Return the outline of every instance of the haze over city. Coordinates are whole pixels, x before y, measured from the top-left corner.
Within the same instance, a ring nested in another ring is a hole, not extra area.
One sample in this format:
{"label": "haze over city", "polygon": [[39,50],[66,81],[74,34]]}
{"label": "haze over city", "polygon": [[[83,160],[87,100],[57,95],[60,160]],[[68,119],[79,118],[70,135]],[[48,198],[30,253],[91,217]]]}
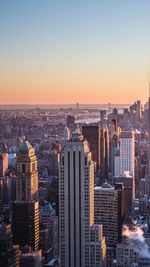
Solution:
{"label": "haze over city", "polygon": [[129,104],[133,102],[135,97],[145,103],[148,93],[148,85],[150,78],[150,30],[149,32],[150,18],[149,14],[150,6],[150,1],[144,0],[122,1],[118,0],[92,1],[70,1],[62,0],[64,1],[15,0],[11,1],[5,0],[0,0],[0,30],[1,34],[0,49],[0,104],[72,104],[77,102],[85,104],[101,104],[110,103]]}

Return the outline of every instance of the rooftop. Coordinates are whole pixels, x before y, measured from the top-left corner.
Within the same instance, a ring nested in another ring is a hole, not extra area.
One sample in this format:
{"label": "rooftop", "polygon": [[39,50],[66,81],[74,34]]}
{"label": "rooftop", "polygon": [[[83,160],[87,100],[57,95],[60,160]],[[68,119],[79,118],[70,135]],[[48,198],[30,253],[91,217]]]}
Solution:
{"label": "rooftop", "polygon": [[25,141],[21,144],[20,149],[21,154],[22,153],[27,153],[31,148],[32,150],[32,148],[31,144],[27,141]]}
{"label": "rooftop", "polygon": [[46,203],[43,207],[42,205],[42,212],[49,213],[53,211],[53,208],[51,204],[50,203]]}
{"label": "rooftop", "polygon": [[114,187],[107,183],[105,183],[101,186],[97,186],[93,189],[98,190],[109,190],[107,189],[111,190],[114,190]]}

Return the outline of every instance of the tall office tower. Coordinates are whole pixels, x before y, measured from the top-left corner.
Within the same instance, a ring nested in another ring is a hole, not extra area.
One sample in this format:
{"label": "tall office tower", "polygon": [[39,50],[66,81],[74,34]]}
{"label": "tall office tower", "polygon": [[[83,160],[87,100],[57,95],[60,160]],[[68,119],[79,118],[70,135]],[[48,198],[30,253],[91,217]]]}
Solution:
{"label": "tall office tower", "polygon": [[115,119],[114,120],[113,118],[111,127],[110,142],[109,146],[110,154],[109,152],[110,156],[110,171],[113,177],[115,173],[115,157],[119,155],[119,130],[117,126],[117,123]]}
{"label": "tall office tower", "polygon": [[129,171],[130,175],[132,175],[134,178],[135,170],[135,145],[134,132],[132,131],[121,131],[120,136],[120,157],[119,161],[120,169],[120,174],[121,176],[124,172]]}
{"label": "tall office tower", "polygon": [[114,251],[115,253],[115,248],[118,242],[121,242],[122,236],[122,228],[124,217],[124,189],[122,184],[119,184],[114,187],[106,183],[101,186],[96,186],[94,190],[94,216],[95,224],[101,224],[103,225],[104,235],[106,239],[107,252],[108,252],[113,255]]}
{"label": "tall office tower", "polygon": [[141,105],[141,101],[139,100],[138,99],[136,105],[136,109],[137,119],[140,120],[141,118],[141,112],[142,114]]}
{"label": "tall office tower", "polygon": [[112,119],[111,128],[110,139],[112,140],[113,139],[113,135],[116,134],[117,134],[118,130],[117,123],[116,119]]}
{"label": "tall office tower", "polygon": [[68,128],[72,127],[71,128],[74,127],[75,123],[75,117],[74,116],[69,114],[67,117],[66,122],[67,127],[70,127]]}
{"label": "tall office tower", "polygon": [[109,163],[109,135],[107,125],[105,120],[105,124],[104,124],[102,129],[101,127],[100,134],[100,161],[101,177],[105,179],[109,178],[108,177]]}
{"label": "tall office tower", "polygon": [[29,142],[25,141],[21,144],[21,146],[18,154],[17,165],[17,174],[16,189],[17,201],[37,201],[38,199],[38,179],[37,160],[34,148],[31,146]]}
{"label": "tall office tower", "polygon": [[49,191],[50,196],[49,197],[49,202],[53,203],[54,205],[55,210],[56,212],[56,216],[59,217],[59,178],[57,177],[53,177],[51,180]]}
{"label": "tall office tower", "polygon": [[88,142],[84,140],[82,135],[80,133],[74,132],[69,140],[65,142],[60,154],[60,162],[59,185],[59,239],[60,249],[61,267],[90,267],[90,226],[94,224],[94,165],[91,158],[91,154],[89,150]]}
{"label": "tall office tower", "polygon": [[49,155],[49,175],[52,176],[58,176],[59,160],[59,152],[58,154],[57,149],[56,151],[55,149],[51,151]]}
{"label": "tall office tower", "polygon": [[[91,233],[90,231],[91,239],[91,263],[90,267],[96,267],[94,266],[105,267],[106,265],[106,246],[105,237],[103,235],[103,229],[102,225],[92,225],[91,228]],[[96,262],[97,264],[97,265],[95,264]]]}
{"label": "tall office tower", "polygon": [[123,183],[125,192],[125,215],[126,219],[131,219],[132,214],[133,202],[135,198],[135,181],[134,177],[133,177],[127,172],[125,172],[122,176],[118,177],[115,177],[115,182],[118,183]]}
{"label": "tall office tower", "polygon": [[46,202],[42,207],[41,205],[40,216],[40,220],[41,224],[48,228],[49,232],[49,240],[50,240],[49,244],[49,248],[51,248],[51,259],[54,258],[58,257],[58,219],[56,215],[56,211],[53,208],[51,204]]}
{"label": "tall office tower", "polygon": [[27,245],[31,246],[32,250],[38,250],[39,244],[39,213],[38,190],[38,178],[37,163],[37,159],[33,148],[28,142],[24,141],[21,146],[18,154],[17,165],[17,169],[16,190],[17,200],[13,204],[12,208],[13,212],[13,217],[12,228],[13,234],[14,244],[18,244],[21,246]]}
{"label": "tall office tower", "polygon": [[100,113],[100,123],[101,129],[103,126],[104,122],[106,118],[106,110],[101,110]]}
{"label": "tall office tower", "polygon": [[6,153],[0,153],[0,177],[3,177],[6,173],[6,172],[8,169],[8,154]]}
{"label": "tall office tower", "polygon": [[99,125],[84,125],[82,128],[82,133],[84,137],[88,142],[90,147],[90,149],[92,156],[92,160],[96,162],[96,164],[97,170],[100,166],[100,129]]}
{"label": "tall office tower", "polygon": [[18,244],[22,247],[27,245],[30,246],[33,251],[38,250],[39,246],[39,207],[38,202],[31,201],[29,202],[16,202],[18,201],[14,202],[12,206],[13,216],[12,230],[13,234],[13,240],[14,244]]}
{"label": "tall office tower", "polygon": [[6,176],[8,177],[1,177],[0,180],[0,201],[5,202],[3,203],[8,203],[12,201],[12,189],[13,179],[14,178],[10,177]]}

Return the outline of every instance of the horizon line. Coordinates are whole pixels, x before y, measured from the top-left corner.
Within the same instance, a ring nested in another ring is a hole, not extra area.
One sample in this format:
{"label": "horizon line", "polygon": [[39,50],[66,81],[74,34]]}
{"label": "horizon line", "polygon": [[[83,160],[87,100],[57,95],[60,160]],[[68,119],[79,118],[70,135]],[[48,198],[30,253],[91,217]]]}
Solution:
{"label": "horizon line", "polygon": [[41,104],[43,103],[37,104],[39,103],[31,104],[33,103],[29,104],[25,103],[26,104],[20,103],[14,103],[2,104],[1,102],[0,106],[15,106],[13,105],[18,106],[63,106],[61,105],[70,106],[77,106],[77,104],[80,105],[107,105],[105,106],[112,105],[130,105],[134,103],[135,102],[131,103],[112,103],[108,102],[110,103],[62,103],[50,104],[48,103],[44,104],[46,103]]}

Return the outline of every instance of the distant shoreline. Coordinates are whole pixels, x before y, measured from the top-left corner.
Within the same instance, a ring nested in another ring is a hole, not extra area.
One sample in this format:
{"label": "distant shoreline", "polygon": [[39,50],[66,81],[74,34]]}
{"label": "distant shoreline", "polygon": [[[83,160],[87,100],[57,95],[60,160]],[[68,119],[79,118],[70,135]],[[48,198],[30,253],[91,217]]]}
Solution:
{"label": "distant shoreline", "polygon": [[[13,110],[20,109],[37,109],[35,108],[44,109],[77,109],[77,104],[55,104],[48,104],[50,105],[44,104],[33,104],[35,105],[29,104],[3,104],[0,105],[0,110]],[[78,109],[112,109],[116,107],[116,108],[120,109],[125,108],[127,108],[131,105],[129,104],[78,104]]]}

